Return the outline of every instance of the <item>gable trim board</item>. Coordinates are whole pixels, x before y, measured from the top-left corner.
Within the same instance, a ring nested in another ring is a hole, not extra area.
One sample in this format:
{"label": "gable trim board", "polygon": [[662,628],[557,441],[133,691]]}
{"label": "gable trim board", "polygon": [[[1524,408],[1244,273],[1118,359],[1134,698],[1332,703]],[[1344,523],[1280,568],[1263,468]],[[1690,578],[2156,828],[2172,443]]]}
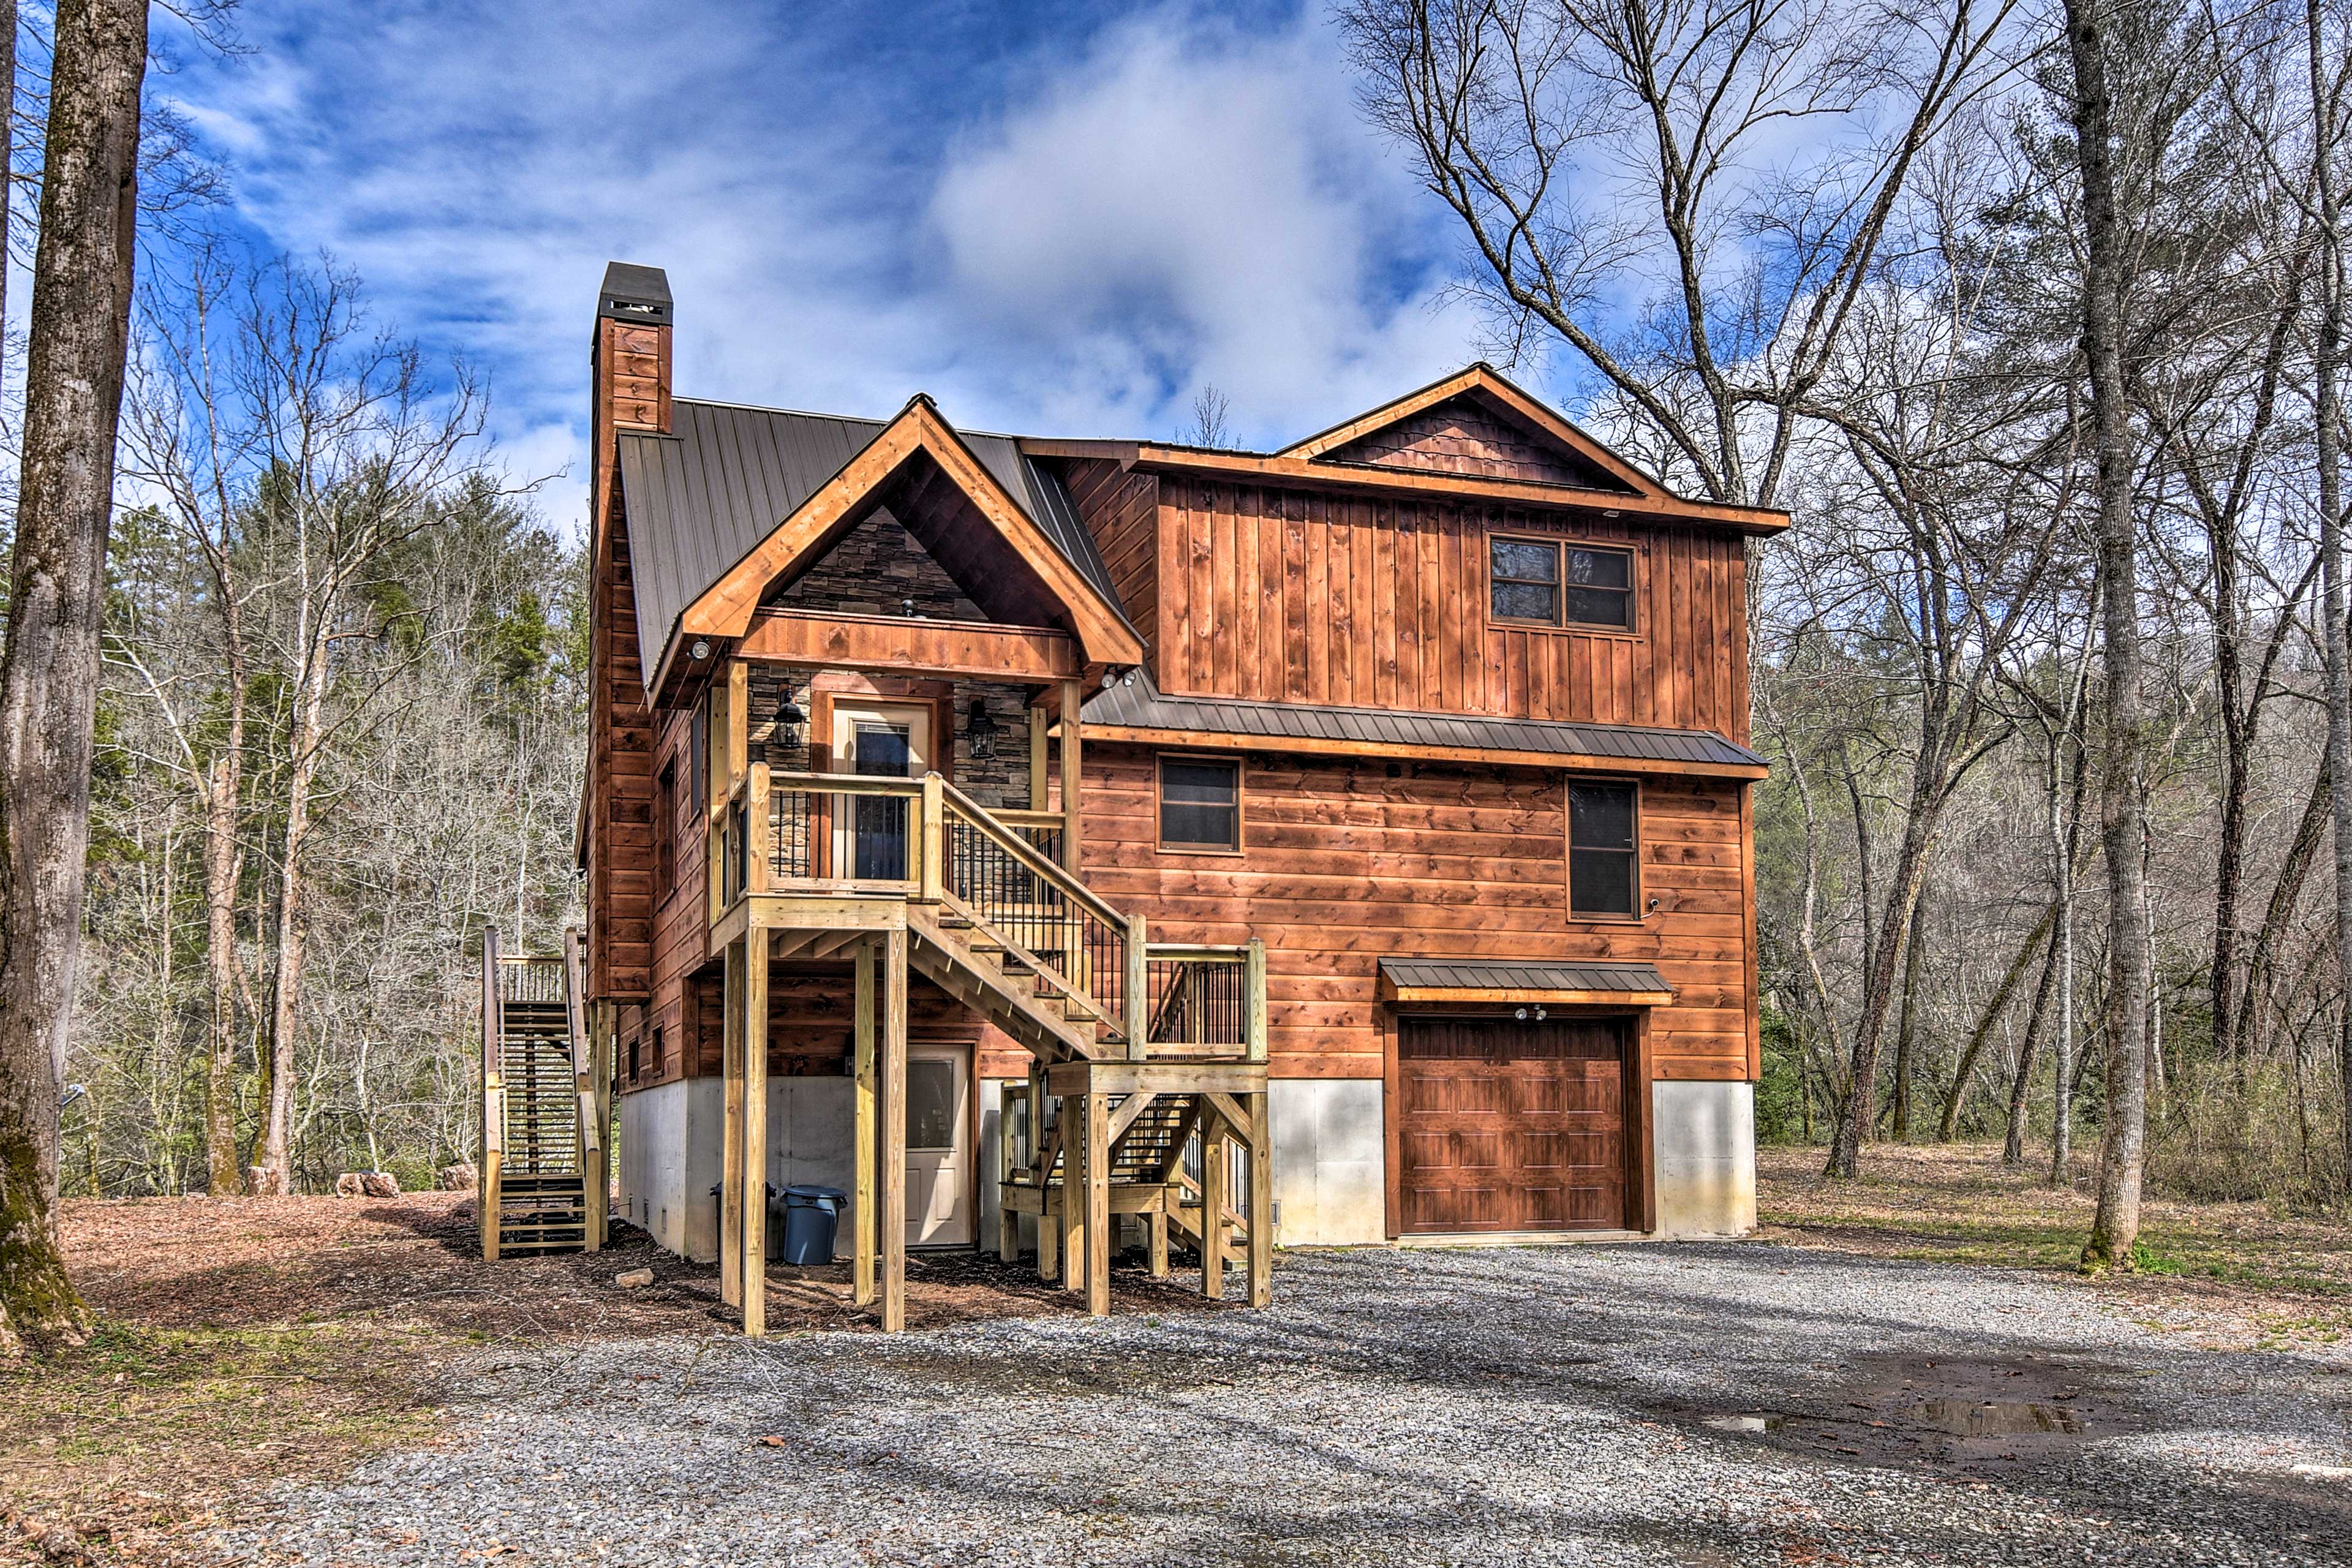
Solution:
{"label": "gable trim board", "polygon": [[1276,457],[1307,460],[1330,458],[1339,450],[1424,411],[1459,397],[1475,396],[1490,401],[1552,442],[1582,465],[1600,470],[1627,493],[1656,499],[1669,498],[1665,489],[1587,433],[1481,362],[1281,450]]}
{"label": "gable trim board", "polygon": [[[658,689],[679,643],[693,636],[736,636],[709,629],[709,619],[747,619],[774,572],[746,590],[740,579],[779,552],[771,547],[789,523],[810,523],[821,507],[827,524],[853,521],[876,489],[918,450],[927,453],[1066,607],[1093,663],[1127,664],[1140,659],[1141,639],[1123,610],[1056,475],[1025,458],[1011,437],[955,432],[923,397],[887,422],[677,398],[672,434],[625,430],[617,434],[620,503],[634,521],[628,538],[637,602],[636,652],[648,691]],[[831,526],[794,531],[801,544],[824,543]],[[789,552],[781,569],[788,571],[803,552]]]}
{"label": "gable trim board", "polygon": [[1082,709],[1082,735],[1086,740],[1433,761],[1457,761],[1576,771],[1668,773],[1679,776],[1757,780],[1769,774],[1761,756],[1713,732],[1349,707],[1168,696],[1140,672],[1091,697]]}

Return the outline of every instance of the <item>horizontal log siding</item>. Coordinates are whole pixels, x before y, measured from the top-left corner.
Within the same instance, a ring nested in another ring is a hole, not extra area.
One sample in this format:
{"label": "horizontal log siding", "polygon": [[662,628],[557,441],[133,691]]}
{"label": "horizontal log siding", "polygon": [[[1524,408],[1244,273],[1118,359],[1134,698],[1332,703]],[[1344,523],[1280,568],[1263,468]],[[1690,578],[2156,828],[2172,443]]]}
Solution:
{"label": "horizontal log siding", "polygon": [[1243,859],[1210,859],[1158,850],[1151,750],[1104,743],[1086,749],[1084,859],[1087,880],[1115,906],[1146,915],[1153,942],[1233,943],[1263,937],[1269,948],[1270,1058],[1276,1077],[1380,1078],[1393,1023],[1377,999],[1377,962],[1384,956],[1654,962],[1678,994],[1675,1005],[1654,1010],[1652,1026],[1658,1078],[1736,1081],[1749,1078],[1749,954],[1739,785],[1717,781],[1644,779],[1642,785],[1641,856],[1643,896],[1660,899],[1658,910],[1638,923],[1573,921],[1566,915],[1564,775],[1542,770],[1407,763],[1391,778],[1384,763],[1254,755],[1244,763]]}
{"label": "horizontal log siding", "polygon": [[[1130,613],[1153,623],[1158,680],[1171,693],[1711,730],[1745,743],[1748,731],[1743,542],[1728,533],[1480,506],[1462,507],[1169,477],[1158,485],[1157,564],[1148,609],[1129,600]],[[1487,627],[1486,540],[1490,530],[1631,544],[1636,552],[1636,629],[1632,636]],[[1132,528],[1112,536],[1130,549]]]}

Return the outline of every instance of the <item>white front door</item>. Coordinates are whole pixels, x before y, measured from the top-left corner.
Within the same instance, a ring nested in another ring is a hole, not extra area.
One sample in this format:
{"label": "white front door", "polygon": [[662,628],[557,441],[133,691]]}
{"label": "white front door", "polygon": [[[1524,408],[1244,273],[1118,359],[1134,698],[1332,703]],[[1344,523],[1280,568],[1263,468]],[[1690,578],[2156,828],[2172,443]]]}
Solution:
{"label": "white front door", "polygon": [[966,1246],[975,1237],[971,1148],[971,1053],[961,1047],[913,1046],[909,1048],[907,1072],[907,1241],[909,1246]]}
{"label": "white front door", "polygon": [[[841,701],[834,709],[832,747],[835,773],[903,778],[919,777],[931,766],[930,706]],[[900,880],[909,877],[910,803],[906,797],[835,796],[835,875],[864,880]]]}

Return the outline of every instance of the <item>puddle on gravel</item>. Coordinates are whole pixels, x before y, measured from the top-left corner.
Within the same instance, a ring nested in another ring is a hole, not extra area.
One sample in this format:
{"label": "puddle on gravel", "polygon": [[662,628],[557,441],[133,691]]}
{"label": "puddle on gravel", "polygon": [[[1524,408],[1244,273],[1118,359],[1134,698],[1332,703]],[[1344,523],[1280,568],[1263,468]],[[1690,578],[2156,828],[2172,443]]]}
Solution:
{"label": "puddle on gravel", "polygon": [[2075,1409],[2020,1401],[1971,1401],[1961,1399],[1929,1398],[1910,1408],[1907,1417],[1920,1425],[1965,1437],[2050,1433],[2082,1436],[2088,1428]]}
{"label": "puddle on gravel", "polygon": [[1765,1408],[1685,1410],[1684,1418],[1707,1429],[1788,1451],[1977,1474],[2038,1468],[2064,1461],[2094,1437],[2147,1431],[2158,1423],[2135,1397],[2127,1369],[2035,1356],[1954,1360],[1904,1355],[1863,1356],[1841,1365],[1835,1377],[1802,1380],[1782,1390],[1755,1389],[1770,1396]]}

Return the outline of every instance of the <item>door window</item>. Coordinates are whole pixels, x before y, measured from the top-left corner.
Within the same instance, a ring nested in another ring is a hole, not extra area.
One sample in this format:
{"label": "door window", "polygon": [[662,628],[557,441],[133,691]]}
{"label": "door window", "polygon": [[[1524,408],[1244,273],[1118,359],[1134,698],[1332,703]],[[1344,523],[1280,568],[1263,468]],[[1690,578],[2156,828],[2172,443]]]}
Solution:
{"label": "door window", "polygon": [[[855,800],[856,833],[854,876],[860,879],[904,879],[908,874],[908,803],[904,797],[859,796]],[[854,737],[853,771],[859,775],[903,778],[911,776],[913,753],[909,727],[874,721],[858,721]]]}
{"label": "door window", "polygon": [[908,1146],[910,1151],[951,1151],[956,1145],[956,1063],[950,1060],[932,1058],[910,1059],[908,1064]]}

